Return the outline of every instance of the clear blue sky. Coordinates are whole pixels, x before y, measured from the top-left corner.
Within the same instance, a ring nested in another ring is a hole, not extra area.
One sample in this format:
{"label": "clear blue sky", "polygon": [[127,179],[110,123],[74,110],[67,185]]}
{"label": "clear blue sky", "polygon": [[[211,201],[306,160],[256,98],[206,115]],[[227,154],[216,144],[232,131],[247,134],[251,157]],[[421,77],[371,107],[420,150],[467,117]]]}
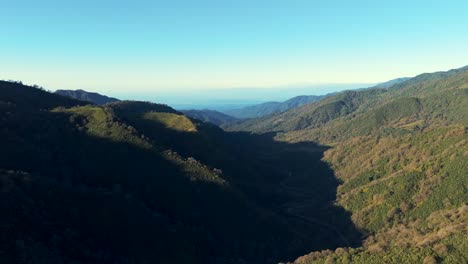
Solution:
{"label": "clear blue sky", "polygon": [[66,88],[75,89],[79,88],[108,93],[148,92],[243,87],[264,87],[328,83],[374,83],[398,77],[415,75],[424,72],[450,69],[468,64],[468,1],[409,1],[346,1],[315,1],[309,0],[299,1],[211,0],[187,1],[169,0],[165,1],[71,0],[50,1],[0,0],[0,78],[21,80],[42,85],[50,89]]}

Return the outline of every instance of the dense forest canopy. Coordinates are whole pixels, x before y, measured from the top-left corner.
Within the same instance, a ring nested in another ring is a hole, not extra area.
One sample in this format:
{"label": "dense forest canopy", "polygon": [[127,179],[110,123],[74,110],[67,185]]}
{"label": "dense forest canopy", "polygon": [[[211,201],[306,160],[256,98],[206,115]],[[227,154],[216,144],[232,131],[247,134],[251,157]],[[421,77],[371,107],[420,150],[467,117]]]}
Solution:
{"label": "dense forest canopy", "polygon": [[[273,141],[271,135],[253,135],[241,132],[227,133],[216,126],[192,119],[165,105],[144,102],[124,101],[110,103],[101,106],[69,98],[17,83],[0,82],[0,127],[1,143],[0,156],[1,222],[0,261],[10,263],[59,263],[77,261],[87,263],[168,263],[270,263],[293,258],[308,251],[340,246],[359,245],[360,233],[354,228],[348,214],[330,203],[335,199],[336,179],[326,163],[320,161],[325,147],[314,144],[292,144]],[[330,229],[305,220],[289,210],[304,197],[315,201],[314,208],[331,214],[317,214],[316,221],[334,223],[336,229]],[[347,237],[346,242],[333,237],[337,230]]]}
{"label": "dense forest canopy", "polygon": [[468,66],[446,72],[427,73],[399,82],[388,87],[343,92],[328,97],[320,101],[273,116],[251,120],[227,126],[230,131],[241,130],[258,132],[277,131],[276,140],[287,142],[314,142],[332,147],[324,152],[324,160],[333,169],[339,181],[336,203],[350,213],[354,226],[364,234],[363,246],[355,248],[346,247],[313,252],[296,260],[297,263],[422,263],[466,263],[468,250],[467,245],[468,159]]}
{"label": "dense forest canopy", "polygon": [[[411,78],[404,78],[371,88],[337,93],[266,116],[239,121],[214,112],[179,112],[166,105],[133,101],[116,101],[100,104],[71,98],[15,82],[0,81],[0,211],[0,263],[274,263],[289,261],[296,263],[458,263],[467,261],[468,183],[468,66],[456,70],[424,74]],[[218,122],[224,129],[203,121]]]}

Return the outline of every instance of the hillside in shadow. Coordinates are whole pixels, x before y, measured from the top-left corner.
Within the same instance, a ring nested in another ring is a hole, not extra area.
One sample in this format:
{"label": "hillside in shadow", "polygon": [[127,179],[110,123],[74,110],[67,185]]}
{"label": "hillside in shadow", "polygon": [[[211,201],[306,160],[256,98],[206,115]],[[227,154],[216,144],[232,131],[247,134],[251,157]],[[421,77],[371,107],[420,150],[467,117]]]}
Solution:
{"label": "hillside in shadow", "polygon": [[[102,107],[91,105],[68,108],[53,108],[64,104],[68,107],[83,103],[52,96],[42,90],[30,99],[28,89],[21,86],[14,96],[8,96],[10,89],[0,89],[0,201],[1,218],[0,259],[1,263],[59,263],[77,261],[83,263],[270,263],[292,259],[299,255],[315,250],[357,245],[361,237],[348,216],[342,209],[333,205],[338,183],[331,169],[321,159],[325,148],[311,143],[292,144],[274,141],[272,134],[227,133],[216,127],[192,120],[196,130],[173,129],[171,115],[181,114],[165,106],[142,103],[130,104],[123,107],[120,102]],[[164,118],[148,118],[147,113],[165,113]],[[46,100],[46,103],[30,104],[28,100]]]}
{"label": "hillside in shadow", "polygon": [[170,148],[187,157],[194,157],[201,162],[213,168],[221,168],[225,178],[255,202],[287,218],[289,226],[313,236],[307,243],[308,247],[317,250],[356,245],[360,243],[361,234],[356,230],[350,219],[350,215],[341,208],[333,205],[336,198],[336,190],[339,183],[330,167],[322,161],[323,153],[328,148],[311,142],[289,143],[274,140],[275,133],[256,134],[244,132],[225,132],[215,126],[194,120],[197,124],[197,132],[175,131],[161,123],[141,118],[141,112],[127,107],[124,112],[114,111],[127,123],[139,128],[140,131],[151,138],[156,138],[159,145]]}

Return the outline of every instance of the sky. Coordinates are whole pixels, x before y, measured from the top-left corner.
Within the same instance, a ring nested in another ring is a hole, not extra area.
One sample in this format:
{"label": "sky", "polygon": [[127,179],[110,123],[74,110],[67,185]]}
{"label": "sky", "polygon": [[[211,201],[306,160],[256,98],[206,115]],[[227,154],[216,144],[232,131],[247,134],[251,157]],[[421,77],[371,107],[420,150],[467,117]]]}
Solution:
{"label": "sky", "polygon": [[391,1],[284,0],[280,1],[239,0],[233,1],[195,0],[134,0],[130,1],[108,0],[44,0],[38,1],[0,0],[0,79],[12,79],[43,86],[48,89],[82,89],[115,95],[136,96],[153,95],[202,94],[209,97],[210,91],[256,88],[303,87],[317,87],[317,93],[327,93],[323,88],[331,84],[354,85],[377,83],[404,76],[414,76],[420,73],[458,68],[468,64],[468,1],[395,0]]}

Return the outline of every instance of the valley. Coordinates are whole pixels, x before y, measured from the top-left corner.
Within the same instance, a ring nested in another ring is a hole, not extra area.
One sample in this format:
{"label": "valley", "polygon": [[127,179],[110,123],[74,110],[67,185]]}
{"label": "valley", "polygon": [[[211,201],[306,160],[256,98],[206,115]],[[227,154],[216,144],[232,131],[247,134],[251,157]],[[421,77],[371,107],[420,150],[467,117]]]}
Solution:
{"label": "valley", "polygon": [[3,1],[0,7],[0,264],[468,264],[468,50],[468,0],[324,1],[215,1],[211,0],[139,1],[86,0],[72,1],[45,0],[41,1]]}
{"label": "valley", "polygon": [[[201,263],[276,262],[315,250],[345,245],[332,235],[339,229],[354,243],[359,243],[359,233],[353,227],[348,215],[343,213],[338,217],[339,208],[331,206],[337,184],[332,171],[321,160],[324,148],[311,143],[285,143],[274,141],[270,135],[255,135],[243,132],[227,133],[213,125],[190,119],[168,106],[148,103],[124,101],[99,106],[63,97],[20,84],[3,82],[1,87],[2,115],[2,146],[1,153],[3,212],[9,212],[2,218],[4,238],[0,243],[3,261],[21,259],[51,263],[74,260],[90,263],[115,262],[119,263],[170,260],[176,263],[183,263],[185,259]],[[314,213],[314,218],[300,216],[290,204],[302,202],[302,196],[315,201],[309,207],[329,214]],[[335,229],[313,223],[334,223]],[[66,244],[62,245],[54,243],[58,239]],[[91,238],[80,244],[84,236]]]}
{"label": "valley", "polygon": [[0,81],[0,172],[1,218],[0,261],[7,263],[169,263],[343,263],[413,263],[420,260],[444,263],[461,263],[468,258],[466,248],[468,185],[467,97],[468,67],[447,71],[425,74],[391,83],[383,88],[376,87],[333,94],[316,101],[262,117],[240,120],[214,113],[190,112],[200,118],[190,117],[166,105],[139,101],[113,101],[101,105],[56,94],[15,82]]}

